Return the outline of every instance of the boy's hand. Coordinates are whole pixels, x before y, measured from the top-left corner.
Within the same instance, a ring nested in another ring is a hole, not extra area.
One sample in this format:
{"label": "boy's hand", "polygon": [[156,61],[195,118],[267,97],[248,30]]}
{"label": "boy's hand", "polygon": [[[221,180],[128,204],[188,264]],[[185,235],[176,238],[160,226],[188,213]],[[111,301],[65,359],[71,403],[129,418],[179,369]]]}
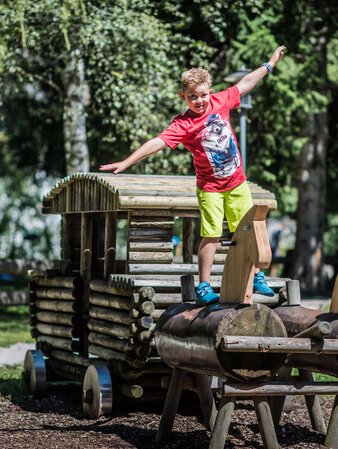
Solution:
{"label": "boy's hand", "polygon": [[112,171],[113,174],[117,174],[123,171],[127,168],[123,161],[119,161],[121,162],[110,163],[112,164],[101,165],[99,168],[100,171]]}
{"label": "boy's hand", "polygon": [[285,49],[286,51],[286,46],[282,45],[275,50],[270,59],[269,64],[273,67],[280,61],[284,54]]}

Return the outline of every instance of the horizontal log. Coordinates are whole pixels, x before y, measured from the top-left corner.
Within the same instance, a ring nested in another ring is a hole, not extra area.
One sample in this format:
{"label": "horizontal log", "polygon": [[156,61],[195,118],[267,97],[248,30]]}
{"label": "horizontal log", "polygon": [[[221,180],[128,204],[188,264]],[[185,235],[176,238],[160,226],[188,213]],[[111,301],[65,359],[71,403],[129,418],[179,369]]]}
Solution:
{"label": "horizontal log", "polygon": [[242,308],[225,307],[221,305],[215,305],[211,314],[192,303],[182,303],[165,311],[157,323],[156,330],[156,348],[163,361],[173,367],[202,374],[213,375],[223,377],[230,377],[240,380],[260,379],[271,376],[284,363],[286,355],[278,353],[270,354],[248,354],[247,350],[245,354],[231,353],[222,351],[219,344],[225,336],[233,335],[237,337],[237,342],[242,340],[237,335],[240,329],[244,329],[247,334],[259,337],[275,337],[286,337],[286,331],[281,321],[269,307],[261,305],[252,305]]}
{"label": "horizontal log", "polygon": [[91,292],[89,298],[90,303],[97,306],[107,307],[117,309],[129,311],[132,307],[132,298],[125,296],[118,296],[106,293],[101,293]]}
{"label": "horizontal log", "polygon": [[132,251],[141,251],[162,252],[172,252],[173,248],[173,245],[171,241],[169,242],[160,242],[162,241],[155,242],[145,241],[141,241],[139,242],[129,242],[129,250]]}
{"label": "horizontal log", "polygon": [[40,349],[44,352],[49,353],[53,348],[62,349],[60,350],[79,352],[81,345],[79,341],[69,339],[50,336],[45,335],[41,335],[37,337],[37,342]]}
{"label": "horizontal log", "polygon": [[128,259],[132,264],[132,262],[137,263],[142,263],[163,264],[170,264],[173,259],[173,252],[162,252],[140,251],[129,251],[128,255]]}
{"label": "horizontal log", "polygon": [[327,339],[295,338],[289,337],[285,338],[279,337],[262,337],[240,336],[230,336],[222,336],[221,345],[222,350],[226,352],[243,352],[286,353],[306,353],[329,354],[338,354],[338,339]]}
{"label": "horizontal log", "polygon": [[[161,266],[157,264],[133,264],[131,263],[128,265],[130,274],[145,274],[150,273],[159,274],[163,273],[168,274],[193,274],[198,275],[198,264],[179,264],[175,263],[163,264]],[[223,274],[223,267],[215,265],[213,265],[212,270],[212,274]]]}
{"label": "horizontal log", "polygon": [[54,359],[67,362],[72,364],[81,366],[85,367],[89,367],[91,365],[100,364],[104,363],[104,361],[100,359],[87,357],[69,352],[55,349],[51,350],[49,356]]}
{"label": "horizontal log", "polygon": [[156,308],[166,308],[174,304],[178,304],[182,302],[182,297],[181,293],[156,293],[156,294],[152,301]]}
{"label": "horizontal log", "polygon": [[97,356],[105,360],[117,360],[125,362],[134,368],[141,368],[146,365],[146,360],[139,357],[132,357],[125,353],[121,353],[118,351],[91,344],[88,348],[89,353]]}
{"label": "horizontal log", "polygon": [[143,389],[140,385],[136,385],[122,384],[123,385],[118,385],[117,389],[122,395],[126,397],[138,399],[142,397],[143,395]]}
{"label": "horizontal log", "polygon": [[72,289],[76,287],[78,288],[82,286],[82,281],[80,277],[79,277],[78,277],[56,276],[58,277],[50,278],[41,277],[34,279],[34,284],[45,287],[52,287],[65,288]]}
{"label": "horizontal log", "polygon": [[132,292],[131,288],[128,288],[128,284],[126,284],[126,288],[117,288],[114,286],[110,286],[107,281],[105,281],[98,279],[93,279],[95,280],[91,280],[90,285],[91,290],[104,293],[108,293],[113,295],[124,296],[130,297]]}
{"label": "horizontal log", "polygon": [[152,228],[150,229],[157,228],[170,228],[174,225],[174,221],[171,216],[170,219],[166,220],[165,219],[159,220],[158,217],[132,217],[129,223],[129,228]]}
{"label": "horizontal log", "polygon": [[95,332],[101,333],[107,335],[109,335],[126,339],[128,339],[130,335],[129,327],[124,325],[119,324],[121,325],[116,324],[112,325],[111,323],[99,320],[91,319],[90,318],[87,325],[89,330]]}
{"label": "horizontal log", "polygon": [[104,320],[115,323],[128,325],[132,323],[133,319],[130,317],[129,313],[123,310],[113,309],[101,307],[92,306],[89,311],[89,315],[93,318],[101,320]]}
{"label": "horizontal log", "polygon": [[145,241],[143,240],[152,241],[171,241],[172,236],[173,232],[172,229],[152,228],[129,228],[129,237],[130,241]]}
{"label": "horizontal log", "polygon": [[299,338],[301,337],[316,338],[321,339],[331,334],[332,332],[332,327],[330,323],[325,321],[320,321],[318,322],[313,324],[313,325],[297,334],[295,337]]}
{"label": "horizontal log", "polygon": [[25,305],[28,304],[29,300],[29,291],[27,290],[6,290],[4,291],[0,291],[0,306]]}
{"label": "horizontal log", "polygon": [[58,312],[77,312],[81,310],[81,305],[79,302],[75,301],[64,301],[42,300],[38,300],[33,304],[35,305],[37,309],[44,310],[48,310]]}
{"label": "horizontal log", "polygon": [[81,323],[81,318],[80,316],[69,313],[55,312],[44,311],[40,311],[35,314],[36,319],[41,322],[55,324],[67,325],[70,326],[75,325],[76,327],[80,327]]}
{"label": "horizontal log", "polygon": [[41,323],[39,323],[35,326],[37,330],[40,334],[53,336],[70,338],[75,337],[75,338],[80,337],[81,331],[73,327],[63,326],[54,325]]}
{"label": "horizontal log", "polygon": [[64,300],[69,300],[80,299],[82,295],[82,291],[80,289],[52,288],[37,288],[34,290],[34,294],[39,298],[53,299]]}
{"label": "horizontal log", "polygon": [[252,383],[248,384],[243,382],[239,383],[231,384],[223,383],[223,394],[226,396],[242,397],[240,396],[250,396],[254,397],[259,396],[274,396],[297,395],[321,395],[325,394],[334,395],[338,395],[338,382],[282,382],[260,383]]}
{"label": "horizontal log", "polygon": [[133,345],[130,344],[128,340],[95,332],[90,332],[88,336],[89,342],[95,345],[101,346],[118,351],[124,353],[129,352],[133,350]]}
{"label": "horizontal log", "polygon": [[119,351],[119,352],[128,353],[128,352],[133,353],[142,358],[147,358],[151,351],[150,345],[143,345],[131,343],[131,339],[126,340],[119,338],[98,333],[94,332],[90,332],[88,336],[89,342],[99,346],[102,346]]}
{"label": "horizontal log", "polygon": [[82,381],[84,377],[86,371],[85,367],[79,365],[75,365],[58,360],[48,359],[47,365],[49,369],[53,369],[51,370],[63,378],[74,380],[78,380]]}

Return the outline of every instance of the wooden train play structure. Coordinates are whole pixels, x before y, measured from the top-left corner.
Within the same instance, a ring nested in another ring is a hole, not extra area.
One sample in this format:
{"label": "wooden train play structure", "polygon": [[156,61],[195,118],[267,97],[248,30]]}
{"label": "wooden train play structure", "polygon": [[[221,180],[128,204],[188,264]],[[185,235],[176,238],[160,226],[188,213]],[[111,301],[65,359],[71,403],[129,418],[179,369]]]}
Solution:
{"label": "wooden train play structure", "polygon": [[[111,413],[114,401],[124,398],[134,401],[152,401],[159,398],[163,400],[164,408],[156,440],[160,443],[169,437],[183,389],[197,392],[207,422],[212,430],[209,449],[223,449],[236,400],[245,397],[253,400],[264,445],[268,449],[279,448],[274,428],[279,422],[286,396],[300,394],[305,396],[313,428],[326,435],[325,446],[338,449],[338,382],[315,383],[312,372],[320,372],[338,376],[338,281],[333,292],[330,312],[323,313],[302,307],[298,282],[290,279],[266,278],[275,293],[273,299],[252,294],[252,280],[255,267],[267,268],[272,261],[265,221],[268,211],[276,208],[275,195],[250,182],[254,206],[243,219],[233,236],[226,232],[219,245],[213,267],[211,284],[220,294],[220,303],[204,307],[196,306],[194,289],[197,283],[197,266],[194,259],[194,230],[199,216],[194,177],[94,174],[77,173],[62,180],[43,198],[43,213],[62,215],[60,268],[30,272],[30,308],[31,332],[36,341],[36,350],[27,352],[24,365],[24,378],[32,393],[42,395],[50,383],[60,380],[82,382],[83,413],[93,419]],[[327,430],[319,404],[318,394],[337,395]],[[180,255],[174,255],[173,236],[175,227],[182,226],[182,250]],[[218,392],[221,396],[219,407],[216,411],[212,378],[218,380]],[[299,377],[291,377],[291,368],[299,368]],[[125,229],[125,235],[121,237],[121,229]]]}

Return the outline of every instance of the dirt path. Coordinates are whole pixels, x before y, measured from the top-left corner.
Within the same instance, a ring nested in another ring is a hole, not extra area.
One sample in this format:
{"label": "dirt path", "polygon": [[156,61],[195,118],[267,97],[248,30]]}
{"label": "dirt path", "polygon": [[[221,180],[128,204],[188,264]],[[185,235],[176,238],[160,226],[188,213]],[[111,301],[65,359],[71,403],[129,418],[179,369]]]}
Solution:
{"label": "dirt path", "polygon": [[14,365],[23,363],[26,351],[31,349],[35,349],[35,344],[20,343],[16,343],[7,348],[0,348],[0,366],[10,365]]}
{"label": "dirt path", "polygon": [[[149,449],[201,449],[208,448],[210,434],[203,425],[199,407],[190,400],[182,404],[176,417],[172,437],[167,444],[156,444],[154,440],[160,420],[162,405],[145,406],[141,409],[130,405],[128,407],[116,404],[114,415],[108,418],[103,417],[96,421],[83,420],[80,396],[81,391],[72,391],[55,392],[40,400],[34,399],[29,395],[23,396],[17,401],[0,400],[0,447],[7,449],[35,449],[39,447],[45,449]],[[324,437],[311,429],[303,398],[295,398],[292,411],[288,414],[284,414],[277,432],[282,449],[323,449]],[[262,443],[251,402],[242,402],[236,408],[225,449],[262,449]],[[334,398],[321,399],[326,422],[328,422]]]}

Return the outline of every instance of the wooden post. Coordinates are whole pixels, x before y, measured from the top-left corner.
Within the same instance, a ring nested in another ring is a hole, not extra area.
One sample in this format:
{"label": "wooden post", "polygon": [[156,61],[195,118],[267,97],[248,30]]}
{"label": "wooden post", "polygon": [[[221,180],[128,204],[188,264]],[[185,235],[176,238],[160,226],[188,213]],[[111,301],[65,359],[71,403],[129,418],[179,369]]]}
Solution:
{"label": "wooden post", "polygon": [[210,429],[213,430],[215,423],[216,419],[217,411],[213,395],[211,389],[211,381],[207,375],[194,373],[194,375],[196,386],[205,420]]}
{"label": "wooden post", "polygon": [[194,276],[192,275],[185,275],[180,277],[181,284],[182,298],[182,302],[196,301],[195,300],[196,298],[194,284]]}
{"label": "wooden post", "polygon": [[81,355],[88,355],[88,348],[89,344],[88,339],[88,332],[87,324],[89,317],[90,304],[89,300],[90,292],[92,248],[92,215],[88,214],[82,213],[81,220],[81,250],[80,273],[83,282],[84,288],[82,302],[82,313],[84,325],[83,327],[82,342],[82,346]]}
{"label": "wooden post", "polygon": [[193,223],[191,218],[189,217],[184,217],[183,220],[183,227],[182,231],[183,237],[183,263],[193,263]]}
{"label": "wooden post", "polygon": [[266,397],[254,397],[254,404],[258,420],[261,436],[263,441],[263,445],[265,449],[281,449],[278,443],[273,421],[270,408],[268,401]]}
{"label": "wooden post", "polygon": [[111,213],[105,213],[105,248],[104,271],[104,279],[108,279],[109,274],[115,273],[116,269],[116,262],[115,264],[116,256],[116,235],[117,215],[116,211]]}
{"label": "wooden post", "polygon": [[61,268],[64,275],[71,272],[71,244],[70,239],[71,241],[70,230],[70,218],[72,217],[66,214],[62,214],[61,231]]}
{"label": "wooden post", "polygon": [[301,305],[301,300],[299,282],[298,280],[290,280],[286,282],[287,298],[287,302],[289,306],[297,305],[297,306]]}
{"label": "wooden post", "polygon": [[[328,429],[325,441],[325,446],[332,449],[338,449],[338,395],[336,395],[335,400],[332,411],[328,427]],[[337,282],[336,280],[336,284],[337,286]]]}
{"label": "wooden post", "polygon": [[167,441],[171,433],[175,417],[178,407],[181,395],[186,372],[177,368],[174,368],[172,374],[170,384],[168,389],[159,427],[157,433],[155,440],[158,443],[163,443]]}
{"label": "wooden post", "polygon": [[209,445],[209,449],[223,449],[225,444],[231,422],[233,412],[234,412],[236,398],[232,397],[222,396],[214,427],[212,431],[211,437]]}
{"label": "wooden post", "polygon": [[[270,399],[270,406],[272,414],[273,420],[275,426],[278,426],[280,421],[281,415],[282,414],[286,396],[271,396]],[[284,366],[279,369],[277,376],[277,381],[287,382],[290,380],[291,376],[292,368],[286,367]]]}
{"label": "wooden post", "polygon": [[[305,396],[306,403],[309,415],[313,429],[318,432],[324,435],[326,434],[326,427],[324,418],[322,410],[320,404],[319,398],[316,394],[312,396]],[[303,381],[313,382],[314,378],[312,372],[307,371],[300,369],[299,372],[299,379]]]}

